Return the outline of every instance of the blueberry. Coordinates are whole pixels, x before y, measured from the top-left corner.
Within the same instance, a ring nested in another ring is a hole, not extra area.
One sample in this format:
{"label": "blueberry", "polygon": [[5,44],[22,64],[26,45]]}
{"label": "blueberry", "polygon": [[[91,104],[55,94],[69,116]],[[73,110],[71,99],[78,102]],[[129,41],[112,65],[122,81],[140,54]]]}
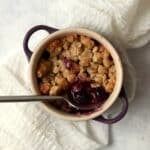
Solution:
{"label": "blueberry", "polygon": [[95,92],[96,96],[99,101],[103,101],[107,99],[109,95],[103,88],[97,87],[99,88],[95,88]]}
{"label": "blueberry", "polygon": [[37,82],[39,83],[43,81],[42,80],[41,78],[37,78]]}
{"label": "blueberry", "polygon": [[50,53],[46,50],[45,50],[42,55],[42,59],[43,58],[46,60],[48,60],[50,56]]}
{"label": "blueberry", "polygon": [[109,94],[105,92],[105,90],[104,89],[99,87],[97,88],[92,88],[90,82],[84,81],[79,81],[75,82],[71,87],[70,94],[71,99],[75,102],[79,104],[93,104],[102,103],[108,98]]}
{"label": "blueberry", "polygon": [[89,93],[88,93],[86,88],[88,84],[85,82],[77,82],[73,84],[71,88],[71,96],[73,100],[74,101],[79,104],[86,104],[90,102],[90,97]]}
{"label": "blueberry", "polygon": [[83,88],[83,85],[80,83],[75,83],[74,85],[73,83],[72,90],[73,93],[81,92]]}
{"label": "blueberry", "polygon": [[83,91],[79,92],[74,94],[74,98],[76,102],[76,103],[81,104],[86,104],[87,102],[86,97],[86,93]]}
{"label": "blueberry", "polygon": [[65,57],[64,58],[63,63],[64,61],[65,66],[67,69],[71,69],[73,65],[73,61],[72,60]]}

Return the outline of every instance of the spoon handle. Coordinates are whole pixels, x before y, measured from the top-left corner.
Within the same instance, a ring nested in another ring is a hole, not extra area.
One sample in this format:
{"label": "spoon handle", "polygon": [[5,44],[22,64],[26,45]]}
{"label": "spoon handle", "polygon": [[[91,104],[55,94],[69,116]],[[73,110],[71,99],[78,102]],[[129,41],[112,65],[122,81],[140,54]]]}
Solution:
{"label": "spoon handle", "polygon": [[60,99],[63,99],[63,97],[59,96],[0,96],[0,103],[15,102],[29,102],[44,101],[42,102],[46,101],[44,102],[48,101],[52,101]]}

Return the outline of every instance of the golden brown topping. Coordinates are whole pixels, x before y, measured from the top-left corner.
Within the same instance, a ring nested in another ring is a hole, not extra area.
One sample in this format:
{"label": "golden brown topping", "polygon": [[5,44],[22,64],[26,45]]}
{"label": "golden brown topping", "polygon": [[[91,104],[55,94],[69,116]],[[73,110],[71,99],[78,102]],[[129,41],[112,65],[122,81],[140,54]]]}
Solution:
{"label": "golden brown topping", "polygon": [[113,61],[108,58],[104,58],[103,61],[103,63],[104,67],[109,68],[113,63]]}
{"label": "golden brown topping", "polygon": [[108,82],[104,87],[106,91],[106,92],[111,93],[113,91],[115,84],[113,81],[108,81]]}
{"label": "golden brown topping", "polygon": [[103,65],[99,65],[98,69],[98,73],[103,75],[106,74],[107,74],[107,67],[106,69]]}
{"label": "golden brown topping", "polygon": [[99,49],[98,51],[102,53],[104,52],[105,48],[105,47],[101,45],[100,44]]}
{"label": "golden brown topping", "polygon": [[72,72],[67,69],[66,68],[63,72],[62,71],[63,75],[67,80],[67,81],[71,83],[74,82],[75,78],[76,78],[76,74]]}
{"label": "golden brown topping", "polygon": [[40,60],[42,61],[38,64],[37,73],[37,77],[40,78],[41,78],[47,74],[50,69],[50,62],[44,60]]}
{"label": "golden brown topping", "polygon": [[92,54],[91,50],[85,49],[79,57],[80,61],[80,63],[79,61],[80,65],[84,67],[89,66],[92,59]]}
{"label": "golden brown topping", "polygon": [[92,83],[91,86],[93,88],[100,87],[100,84],[98,83]]}
{"label": "golden brown topping", "polygon": [[90,79],[87,73],[82,71],[80,71],[78,75],[78,78],[83,81],[89,81]]}
{"label": "golden brown topping", "polygon": [[70,56],[72,59],[73,60],[78,60],[80,54],[82,53],[83,49],[81,48],[82,44],[79,42],[76,41],[72,43],[70,47]]}
{"label": "golden brown topping", "polygon": [[105,48],[104,47],[103,56],[104,58],[108,58],[110,55],[107,49]]}
{"label": "golden brown topping", "polygon": [[94,41],[89,38],[90,37],[82,36],[82,34],[80,39],[82,44],[89,49],[93,48],[94,44]]}
{"label": "golden brown topping", "polygon": [[68,50],[70,46],[70,43],[67,41],[66,40],[63,44],[63,46],[64,50]]}
{"label": "golden brown topping", "polygon": [[61,90],[62,90],[60,86],[56,85],[57,86],[52,86],[49,92],[49,95],[55,95],[53,96],[60,94]]}
{"label": "golden brown topping", "polygon": [[43,83],[47,83],[50,82],[51,79],[50,76],[44,76],[46,77],[42,77],[42,81]]}
{"label": "golden brown topping", "polygon": [[54,52],[58,47],[61,47],[61,41],[57,39],[57,40],[52,41],[49,45],[48,48],[50,52]]}
{"label": "golden brown topping", "polygon": [[[88,81],[92,88],[96,88],[103,89],[107,94],[112,92],[114,88],[116,81],[116,72],[114,62],[108,50],[102,45],[96,41],[87,36],[74,34],[72,33],[61,38],[51,41],[46,48],[46,52],[42,55],[37,67],[36,71],[38,80],[39,87],[39,91],[44,95],[56,95],[65,94],[71,85],[79,80],[83,82]],[[62,101],[54,101],[54,106],[59,104],[59,109],[67,112],[71,112],[70,106]]]}
{"label": "golden brown topping", "polygon": [[113,64],[109,69],[108,76],[110,77],[115,76],[116,72],[115,67]]}
{"label": "golden brown topping", "polygon": [[94,46],[92,50],[93,52],[94,53],[98,51],[98,46]]}
{"label": "golden brown topping", "polygon": [[95,78],[94,79],[98,84],[99,82],[100,87],[102,85],[103,81],[103,75],[99,74],[96,74]]}
{"label": "golden brown topping", "polygon": [[66,41],[70,42],[71,44],[74,40],[74,39],[73,35],[70,35],[66,36]]}
{"label": "golden brown topping", "polygon": [[66,79],[65,78],[64,79],[62,75],[58,74],[55,78],[55,80],[56,84],[62,87],[62,89],[65,89],[63,90],[67,89],[68,85],[68,83]]}
{"label": "golden brown topping", "polygon": [[75,80],[76,76],[77,75],[72,73],[70,74],[66,77],[68,81],[68,82],[73,83]]}
{"label": "golden brown topping", "polygon": [[91,62],[90,67],[88,67],[92,69],[94,73],[97,73],[98,71],[99,64]]}
{"label": "golden brown topping", "polygon": [[66,36],[66,41],[70,42],[71,43],[75,41],[75,39],[76,41],[78,37],[77,34],[71,34]]}
{"label": "golden brown topping", "polygon": [[99,52],[94,52],[93,59],[94,62],[101,64],[103,60],[103,57],[101,53]]}
{"label": "golden brown topping", "polygon": [[43,94],[49,94],[49,91],[51,87],[50,83],[41,83],[40,86],[40,92]]}

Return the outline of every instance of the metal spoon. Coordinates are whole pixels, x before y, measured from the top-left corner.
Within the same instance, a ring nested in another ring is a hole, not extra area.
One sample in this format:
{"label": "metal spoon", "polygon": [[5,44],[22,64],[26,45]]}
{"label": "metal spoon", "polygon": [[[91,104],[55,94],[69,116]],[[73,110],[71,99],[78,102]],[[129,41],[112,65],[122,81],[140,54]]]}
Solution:
{"label": "metal spoon", "polygon": [[0,96],[0,103],[16,102],[37,102],[35,101],[50,102],[56,100],[63,100],[67,102],[68,104],[74,108],[78,109],[79,110],[90,110],[98,107],[100,105],[98,104],[90,104],[86,105],[78,104],[73,101],[70,100],[65,97],[61,96]]}

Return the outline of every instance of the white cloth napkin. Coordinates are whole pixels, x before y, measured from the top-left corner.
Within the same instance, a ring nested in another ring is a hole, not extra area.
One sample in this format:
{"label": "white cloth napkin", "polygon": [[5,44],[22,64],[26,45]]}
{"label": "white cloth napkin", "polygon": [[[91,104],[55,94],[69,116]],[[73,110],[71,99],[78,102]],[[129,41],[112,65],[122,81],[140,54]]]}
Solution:
{"label": "white cloth napkin", "polygon": [[[125,85],[129,100],[131,101],[134,97],[135,87],[134,72],[125,52],[125,48],[142,46],[150,40],[150,20],[149,22],[150,15],[148,10],[149,0],[109,0],[110,1],[104,0],[103,1],[97,0],[93,1],[87,0],[77,1],[69,0],[63,0],[65,1],[58,0],[52,1],[52,0],[47,3],[49,6],[47,24],[60,28],[76,26],[89,28],[101,33],[112,41],[119,51],[124,61],[125,71]],[[18,104],[0,104],[0,150],[24,150],[28,149],[33,150],[78,150],[76,149],[85,150],[91,150],[101,149],[108,144],[108,126],[94,121],[80,122],[70,122],[61,120],[53,117],[42,108],[39,103],[21,104],[17,103]],[[9,58],[0,66],[0,95],[18,95],[31,94],[28,81],[28,75],[27,70],[28,64],[24,55],[20,51]],[[115,106],[112,110],[116,110]]]}
{"label": "white cloth napkin", "polygon": [[84,27],[92,29],[102,34],[115,43],[117,41],[126,48],[133,47],[131,48],[139,47],[144,45],[150,41],[150,9],[149,11],[150,4],[150,0],[93,0],[95,1],[89,0],[57,0],[53,1],[49,2],[48,16],[46,20],[48,24],[50,23],[51,25],[59,28],[72,27]]}
{"label": "white cloth napkin", "polygon": [[[95,149],[107,144],[108,142],[108,135],[107,126],[94,121],[80,122],[71,122],[62,120],[55,118],[43,109],[39,103],[17,103],[15,104],[0,104],[0,149],[3,150],[7,149],[12,150],[24,150],[28,149],[33,150],[63,150],[61,149],[68,150],[74,150],[78,149],[82,150]],[[7,59],[6,63],[0,66],[0,95],[27,95],[32,94],[29,87],[28,80],[28,75],[27,71],[28,63],[24,54],[19,52]]]}

